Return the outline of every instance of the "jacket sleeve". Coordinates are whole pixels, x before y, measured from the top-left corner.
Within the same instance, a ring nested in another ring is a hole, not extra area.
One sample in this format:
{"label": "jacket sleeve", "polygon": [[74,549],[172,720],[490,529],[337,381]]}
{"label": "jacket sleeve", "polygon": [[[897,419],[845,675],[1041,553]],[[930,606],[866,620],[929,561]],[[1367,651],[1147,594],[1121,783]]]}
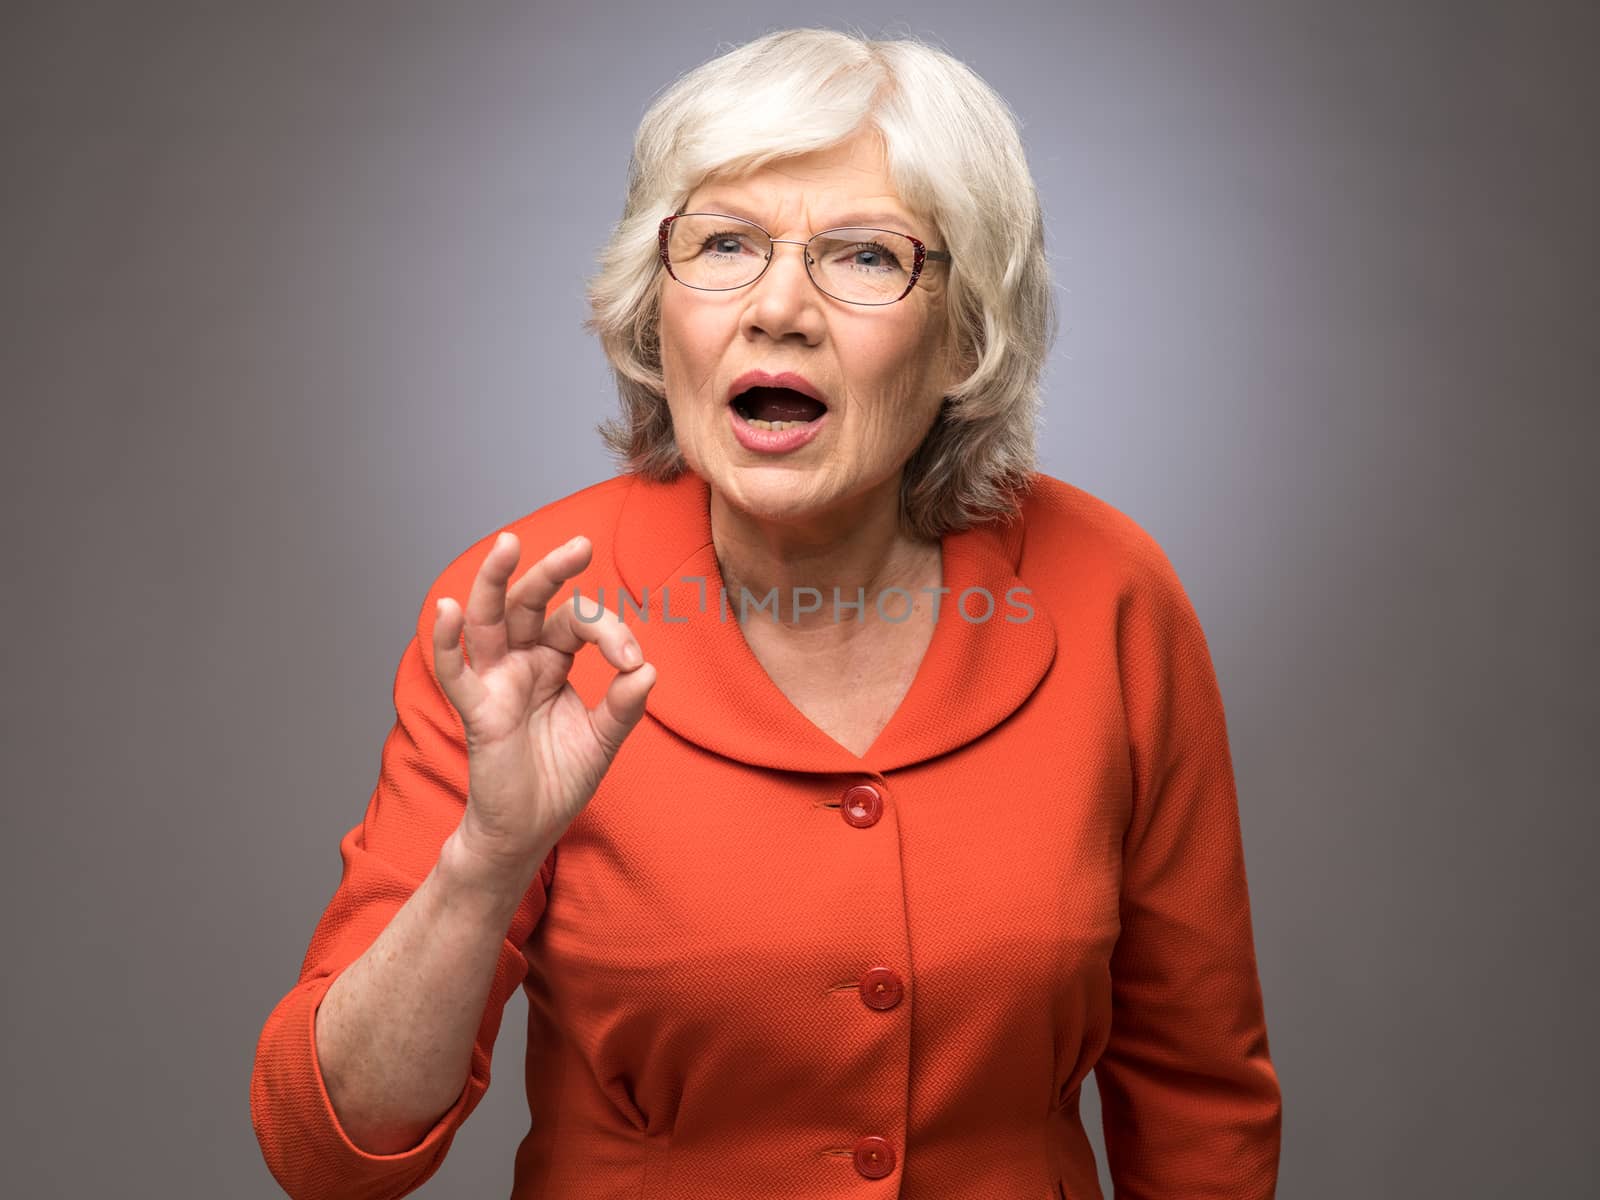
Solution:
{"label": "jacket sleeve", "polygon": [[458,714],[438,685],[432,661],[433,590],[425,603],[417,633],[401,657],[394,689],[396,721],[383,745],[379,777],[362,821],[339,841],[343,867],[340,883],[314,929],[296,986],[273,1007],[258,1040],[250,1091],[251,1120],[268,1169],[292,1200],[391,1200],[415,1190],[439,1168],[458,1129],[489,1087],[491,1054],[507,1000],[523,981],[527,965],[521,949],[541,917],[554,868],[553,849],[517,910],[500,951],[492,986],[471,1056],[469,1076],[457,1101],[412,1149],[392,1154],[370,1154],[352,1142],[332,1108],[316,1055],[313,1027],[317,1008],[334,979],[370,945],[434,867],[445,841],[464,813],[468,773],[464,734]]}
{"label": "jacket sleeve", "polygon": [[1109,1170],[1118,1200],[1270,1200],[1275,1191],[1280,1144],[1281,1094],[1269,1048],[1255,954],[1237,800],[1223,705],[1205,637],[1189,600],[1165,554],[1150,541],[1118,613],[1118,647],[1133,772],[1133,805],[1124,838],[1120,933],[1112,954],[1113,1031],[1095,1070]]}

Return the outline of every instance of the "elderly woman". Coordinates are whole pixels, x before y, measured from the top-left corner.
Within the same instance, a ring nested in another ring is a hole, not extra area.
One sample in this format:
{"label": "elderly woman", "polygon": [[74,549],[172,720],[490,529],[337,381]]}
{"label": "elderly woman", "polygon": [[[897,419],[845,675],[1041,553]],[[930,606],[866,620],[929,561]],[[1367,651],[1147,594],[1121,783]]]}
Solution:
{"label": "elderly woman", "polygon": [[396,721],[365,818],[341,840],[344,875],[311,939],[298,982],[266,1019],[252,1080],[252,1120],[270,1171],[297,1200],[403,1196],[432,1175],[485,1090],[504,1003],[521,986],[528,999],[526,1086],[531,1126],[515,1157],[514,1198],[742,1200],[847,1195],[1089,1200],[1102,1194],[1078,1108],[1082,1082],[1095,1070],[1118,1197],[1264,1199],[1276,1186],[1281,1100],[1266,1037],[1224,713],[1203,634],[1171,564],[1149,534],[1104,501],[1033,469],[1037,383],[1053,321],[1039,207],[1013,117],[969,68],[925,45],[802,29],[767,36],[701,66],[660,97],[639,129],[626,204],[591,290],[593,321],[621,385],[622,417],[602,427],[627,470],[515,521],[457,558],[430,590],[395,680]]}

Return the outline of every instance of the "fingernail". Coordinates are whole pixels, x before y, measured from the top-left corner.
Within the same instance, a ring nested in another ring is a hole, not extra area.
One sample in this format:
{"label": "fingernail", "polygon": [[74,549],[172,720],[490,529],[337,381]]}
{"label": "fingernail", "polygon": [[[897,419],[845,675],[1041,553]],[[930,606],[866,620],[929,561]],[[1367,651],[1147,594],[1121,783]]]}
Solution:
{"label": "fingernail", "polygon": [[625,663],[631,666],[636,666],[640,664],[642,660],[642,654],[637,644],[631,643],[624,648],[623,656]]}

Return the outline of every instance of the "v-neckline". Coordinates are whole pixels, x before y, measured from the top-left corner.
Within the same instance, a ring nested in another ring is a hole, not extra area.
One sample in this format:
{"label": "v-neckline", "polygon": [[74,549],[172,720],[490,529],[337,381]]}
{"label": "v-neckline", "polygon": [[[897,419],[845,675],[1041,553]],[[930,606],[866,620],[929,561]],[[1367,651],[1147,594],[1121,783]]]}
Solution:
{"label": "v-neckline", "polygon": [[[862,752],[855,752],[820,725],[795,699],[773,675],[771,669],[756,648],[743,624],[735,624],[752,658],[771,684],[806,721],[830,740],[864,760],[870,755],[878,740],[893,723],[896,716],[908,701],[932,649],[932,635],[937,632],[937,626],[923,639],[915,668],[911,672],[887,719],[874,732],[873,739]],[[935,587],[942,589],[945,585],[942,542],[941,538],[941,559],[939,580]],[[904,661],[898,664],[896,675],[897,681],[904,676]],[[785,651],[801,656],[804,651]],[[867,604],[874,603],[869,597]]]}
{"label": "v-neckline", "polygon": [[[841,772],[882,771],[946,753],[994,727],[1027,699],[1047,670],[1056,650],[1055,623],[1015,573],[1021,550],[1022,525],[990,523],[947,533],[941,538],[942,607],[929,642],[905,695],[871,745],[859,755],[835,740],[790,701],[748,645],[726,593],[711,538],[708,484],[690,471],[666,483],[635,477],[620,508],[613,548],[619,578],[629,594],[627,621],[658,673],[646,711],[678,735],[725,757],[776,769]],[[973,621],[953,611],[957,597],[970,590],[987,591],[995,608],[989,620]],[[1012,590],[1024,592],[1032,613],[1025,620],[1005,619]]]}

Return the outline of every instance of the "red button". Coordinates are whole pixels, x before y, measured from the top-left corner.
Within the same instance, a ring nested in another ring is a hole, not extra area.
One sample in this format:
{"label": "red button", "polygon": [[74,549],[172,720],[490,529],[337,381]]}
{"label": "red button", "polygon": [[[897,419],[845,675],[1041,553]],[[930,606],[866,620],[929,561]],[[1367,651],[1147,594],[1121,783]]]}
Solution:
{"label": "red button", "polygon": [[881,815],[883,806],[881,795],[875,787],[867,784],[860,784],[850,788],[842,795],[841,812],[845,820],[853,826],[860,828],[870,827],[878,821]]}
{"label": "red button", "polygon": [[860,1139],[854,1149],[854,1163],[859,1173],[868,1178],[881,1178],[891,1173],[895,1166],[895,1155],[892,1147],[886,1139],[876,1136],[867,1136]]}
{"label": "red button", "polygon": [[862,1000],[870,1008],[881,1010],[891,1009],[899,1003],[903,995],[903,984],[896,972],[886,967],[874,967],[863,974],[859,989]]}

